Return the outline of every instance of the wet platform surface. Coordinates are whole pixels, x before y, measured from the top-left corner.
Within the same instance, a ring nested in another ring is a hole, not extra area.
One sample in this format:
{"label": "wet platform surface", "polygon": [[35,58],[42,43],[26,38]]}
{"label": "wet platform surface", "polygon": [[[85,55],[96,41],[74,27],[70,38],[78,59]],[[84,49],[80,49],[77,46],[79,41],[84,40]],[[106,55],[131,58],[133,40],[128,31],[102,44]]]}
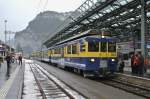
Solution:
{"label": "wet platform surface", "polygon": [[[2,64],[1,62],[0,71],[0,89],[4,83],[9,79],[7,72],[7,65],[5,60]],[[15,70],[17,65],[15,64],[17,63],[12,63],[10,67],[10,77],[12,73],[14,70]]]}
{"label": "wet platform surface", "polygon": [[[130,66],[126,66],[124,69],[124,74],[132,75],[131,71],[132,71]],[[143,75],[143,77],[148,78],[150,78],[150,68],[148,70],[147,68],[147,72]]]}
{"label": "wet platform surface", "polygon": [[24,71],[23,69],[24,65],[20,66],[20,65],[17,64],[19,63],[11,63],[9,72],[8,74],[7,69],[7,65],[5,61],[1,64],[0,71],[0,99],[21,99],[22,90],[21,89],[23,84],[22,80],[23,82],[23,71]]}

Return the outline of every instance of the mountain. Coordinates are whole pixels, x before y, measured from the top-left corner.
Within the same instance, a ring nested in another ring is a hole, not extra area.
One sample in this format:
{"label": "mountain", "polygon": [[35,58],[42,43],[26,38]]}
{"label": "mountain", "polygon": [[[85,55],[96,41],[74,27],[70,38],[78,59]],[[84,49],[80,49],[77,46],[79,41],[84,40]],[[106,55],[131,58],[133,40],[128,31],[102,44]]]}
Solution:
{"label": "mountain", "polygon": [[49,38],[53,36],[56,31],[57,27],[64,22],[64,21],[68,16],[68,15],[73,12],[60,13],[52,11],[48,11],[40,13],[33,19],[33,20],[29,22],[28,26],[23,30],[16,33],[15,38],[16,47],[18,46],[22,48],[25,53],[30,53],[34,50],[40,50],[41,48],[41,44]]}

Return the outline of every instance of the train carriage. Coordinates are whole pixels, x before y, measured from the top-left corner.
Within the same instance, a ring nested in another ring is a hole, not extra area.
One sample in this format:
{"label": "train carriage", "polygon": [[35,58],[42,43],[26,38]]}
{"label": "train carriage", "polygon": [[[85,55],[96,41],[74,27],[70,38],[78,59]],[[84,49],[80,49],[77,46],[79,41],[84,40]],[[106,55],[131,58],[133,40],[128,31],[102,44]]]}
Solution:
{"label": "train carriage", "polygon": [[[95,31],[91,30],[88,30],[87,33],[83,34],[79,36],[76,36],[67,40],[61,42],[49,48],[49,52],[51,52],[49,59],[51,63],[56,64],[60,67],[65,68],[69,68],[80,72],[83,73],[84,76],[106,75],[112,72],[116,71],[117,67],[117,61],[116,42],[116,38],[97,36],[99,35],[95,35]],[[97,34],[99,34],[98,32]]]}
{"label": "train carriage", "polygon": [[48,50],[42,50],[41,53],[41,61],[48,62],[49,62],[49,55]]}

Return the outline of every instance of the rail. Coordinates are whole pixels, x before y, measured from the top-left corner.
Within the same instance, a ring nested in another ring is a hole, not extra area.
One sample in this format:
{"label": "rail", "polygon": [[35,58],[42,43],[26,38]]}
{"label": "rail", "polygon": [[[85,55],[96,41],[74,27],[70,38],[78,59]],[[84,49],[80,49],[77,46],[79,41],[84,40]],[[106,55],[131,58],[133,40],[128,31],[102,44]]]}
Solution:
{"label": "rail", "polygon": [[85,97],[78,92],[73,89],[72,89],[68,86],[59,80],[51,74],[49,73],[41,67],[39,65],[35,64],[30,64],[30,67],[33,74],[36,82],[38,86],[38,88],[39,88],[42,95],[43,99],[52,98],[56,99],[55,98],[71,99],[86,99],[86,97]]}

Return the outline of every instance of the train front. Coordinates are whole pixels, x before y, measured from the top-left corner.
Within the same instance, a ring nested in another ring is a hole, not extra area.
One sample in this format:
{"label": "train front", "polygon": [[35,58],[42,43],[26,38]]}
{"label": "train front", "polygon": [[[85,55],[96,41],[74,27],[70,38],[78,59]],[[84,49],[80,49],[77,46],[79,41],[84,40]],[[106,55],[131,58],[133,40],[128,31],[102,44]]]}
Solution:
{"label": "train front", "polygon": [[87,38],[86,39],[87,50],[85,54],[87,58],[86,64],[86,68],[85,72],[84,70],[85,74],[90,74],[88,73],[100,76],[105,76],[109,74],[111,74],[117,70],[117,60],[116,43],[116,39],[110,38],[92,38],[89,37]]}

